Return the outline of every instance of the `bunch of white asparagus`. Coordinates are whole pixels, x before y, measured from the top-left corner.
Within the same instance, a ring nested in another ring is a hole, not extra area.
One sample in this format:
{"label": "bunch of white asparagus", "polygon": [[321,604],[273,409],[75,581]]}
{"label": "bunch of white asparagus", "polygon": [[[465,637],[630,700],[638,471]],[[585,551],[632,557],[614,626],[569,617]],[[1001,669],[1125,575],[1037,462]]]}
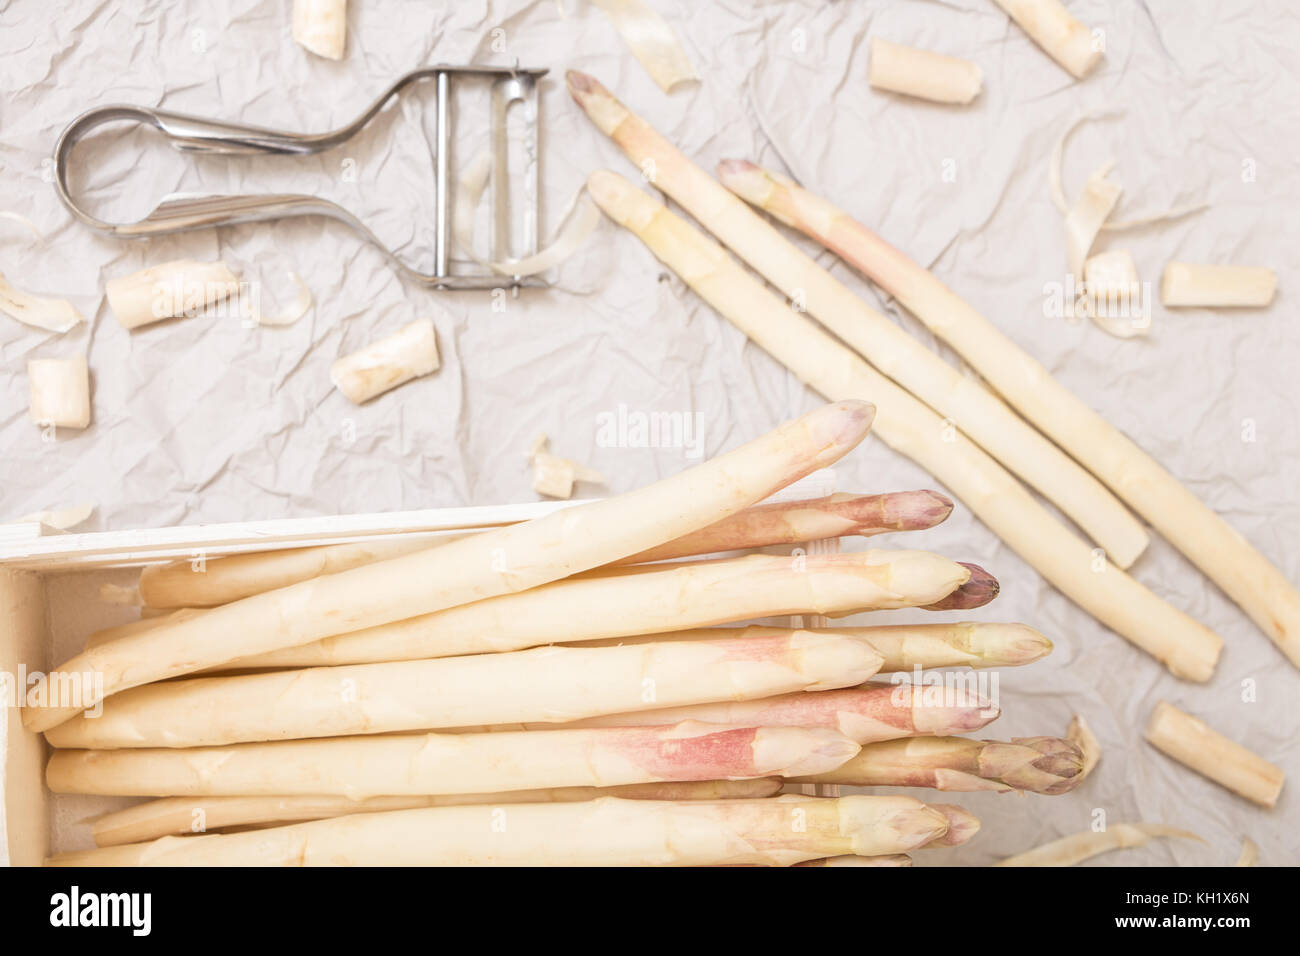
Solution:
{"label": "bunch of white asparagus", "polygon": [[96,850],[62,854],[51,862],[81,865],[370,864],[779,865],[859,856],[874,865],[908,865],[908,850],[963,844],[978,830],[978,820],[960,807],[899,795],[819,796],[834,785],[1063,793],[1083,778],[1084,755],[1074,743],[1049,736],[985,742],[956,735],[986,727],[1000,709],[974,693],[869,678],[921,668],[1015,666],[1048,653],[1049,641],[1022,625],[973,623],[843,627],[716,626],[786,615],[847,615],[880,608],[977,608],[996,596],[997,582],[980,568],[914,549],[812,555],[791,546],[829,538],[929,529],[949,516],[951,501],[930,491],[757,504],[775,491],[843,456],[865,436],[875,413],[866,402],[845,401],[819,409],[738,450],[644,489],[530,522],[441,541],[338,545],[154,567],[143,572],[139,591],[149,606],[170,611],[98,634],[61,671],[103,675],[102,701],[61,701],[43,684],[29,696],[23,719],[54,746],[46,781],[53,792],[157,797],[93,822]]}

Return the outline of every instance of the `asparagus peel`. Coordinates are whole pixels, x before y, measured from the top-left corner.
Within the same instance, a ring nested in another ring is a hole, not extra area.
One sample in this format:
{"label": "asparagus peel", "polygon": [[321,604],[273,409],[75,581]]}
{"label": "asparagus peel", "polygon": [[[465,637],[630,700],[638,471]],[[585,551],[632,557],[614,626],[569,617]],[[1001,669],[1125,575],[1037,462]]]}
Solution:
{"label": "asparagus peel", "polygon": [[[784,177],[743,161],[727,160],[719,168],[723,183],[743,198],[822,243],[871,278],[967,360],[1010,403],[1109,486],[1232,598],[1296,665],[1300,666],[1300,593],[1273,564],[1141,448],[1053,378],[1041,364],[927,270],[825,200],[808,192]],[[1140,553],[1141,548],[1107,549],[1110,559],[1123,567]]]}
{"label": "asparagus peel", "polygon": [[865,610],[921,606],[940,600],[969,579],[971,571],[945,558],[922,551],[875,551],[855,553],[791,556],[754,554],[743,557],[601,570],[516,593],[329,638],[311,644],[235,661],[236,667],[294,667],[418,659],[521,649],[530,646],[671,631],[757,618],[801,614],[840,616]]}
{"label": "asparagus peel", "polygon": [[1205,842],[1195,833],[1162,824],[1135,823],[1119,823],[1110,825],[1103,831],[1085,831],[1050,842],[1032,850],[1003,859],[994,865],[1001,867],[1014,867],[1031,866],[1054,867],[1071,866],[1106,852],[1145,845],[1154,837],[1179,837]]}
{"label": "asparagus peel", "polygon": [[632,113],[592,77],[571,71],[568,75],[570,93],[600,129],[610,137],[639,168],[649,173],[656,187],[665,191],[743,260],[889,378],[946,417],[1003,464],[1055,503],[1106,550],[1122,561],[1141,552],[1147,540],[1144,530],[1118,500],[1099,482],[976,381],[966,377],[847,288],[785,238],[774,227],[687,158],[640,117]]}
{"label": "asparagus peel", "polygon": [[758,505],[684,537],[622,560],[616,564],[649,562],[742,549],[801,544],[822,539],[845,536],[871,536],[887,532],[924,530],[942,523],[952,512],[953,502],[937,491],[918,491],[872,495],[835,494],[821,499]]}
{"label": "asparagus peel", "polygon": [[317,795],[275,796],[174,797],[152,800],[98,817],[90,823],[96,846],[103,847],[148,841],[165,836],[322,819],[353,814],[429,807],[486,804],[497,806],[519,803],[574,802],[609,796],[631,799],[683,801],[687,800],[756,799],[775,795],[783,785],[779,778],[636,784],[608,788],[574,787],[473,794],[379,796],[357,800],[346,797]]}
{"label": "asparagus peel", "polygon": [[50,744],[62,748],[187,747],[525,722],[547,724],[606,714],[712,701],[760,698],[781,693],[851,685],[874,674],[883,659],[868,644],[848,637],[776,629],[742,638],[585,648],[547,647],[521,652],[283,671],[154,683],[127,691],[105,702],[99,717],[80,716],[46,732]]}
{"label": "asparagus peel", "polygon": [[[669,725],[685,720],[724,724],[809,727],[832,729],[862,744],[920,735],[960,733],[981,729],[1000,715],[999,707],[984,698],[938,702],[928,699],[925,687],[867,683],[857,688],[785,695],[741,702],[705,704],[596,717],[565,726],[599,727]],[[827,779],[814,782],[839,782]]]}
{"label": "asparagus peel", "polygon": [[73,703],[52,699],[48,679],[31,687],[22,714],[24,726],[34,732],[45,731],[96,705],[99,699],[142,684],[190,673],[234,660],[507,593],[524,590],[615,561],[713,523],[838,460],[862,440],[874,419],[873,407],[863,401],[848,401],[823,407],[723,456],[633,492],[573,507],[545,517],[271,591],[81,652],[56,671],[101,674],[98,690]]}
{"label": "asparagus peel", "polygon": [[340,795],[358,799],[378,795],[473,793],[576,786],[606,787],[638,783],[748,778],[822,772],[856,754],[859,745],[840,734],[825,729],[731,727],[685,722],[673,726],[552,730],[536,732],[441,735],[403,734],[238,744],[232,746],[181,749],[57,750],[47,764],[46,781],[52,792],[155,796]]}
{"label": "asparagus peel", "polygon": [[891,854],[879,856],[840,856],[811,860],[795,864],[793,866],[802,867],[911,867],[913,863],[911,858],[905,854]]}
{"label": "asparagus peel", "polygon": [[1045,509],[996,462],[959,432],[948,430],[937,415],[777,298],[704,235],[616,174],[597,171],[587,181],[593,197],[610,218],[634,232],[658,258],[680,275],[703,299],[808,384],[825,395],[871,395],[879,407],[874,431],[888,444],[912,458],[949,486],[983,521],[1051,583],[1103,623],[1164,663],[1175,675],[1204,682],[1212,673],[1223,642],[1216,634],[1155,596],[1131,577],[1099,557]]}
{"label": "asparagus peel", "polygon": [[934,736],[891,740],[866,744],[856,756],[840,766],[820,774],[797,778],[793,782],[849,785],[922,787],[959,792],[1018,790],[1053,795],[1070,792],[1083,777],[1083,756],[1077,747],[1065,739],[1050,737],[1014,738],[1009,742],[971,740],[966,738]]}
{"label": "asparagus peel", "polygon": [[246,833],[164,838],[157,841],[57,855],[47,862],[64,866],[184,865],[189,866],[318,865],[547,865],[551,866],[782,865],[841,855],[887,855],[907,852],[947,832],[947,816],[911,798],[857,796],[832,799],[787,797],[753,800],[668,802],[607,798],[577,803],[442,807],[360,814]]}

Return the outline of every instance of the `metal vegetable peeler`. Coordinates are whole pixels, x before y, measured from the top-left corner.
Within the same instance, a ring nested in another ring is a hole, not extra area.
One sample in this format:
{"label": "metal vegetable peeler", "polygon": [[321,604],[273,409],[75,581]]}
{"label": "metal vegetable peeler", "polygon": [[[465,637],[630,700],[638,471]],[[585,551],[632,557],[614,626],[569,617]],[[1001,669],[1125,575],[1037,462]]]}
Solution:
{"label": "metal vegetable peeler", "polygon": [[[491,173],[489,198],[493,260],[511,259],[511,215],[506,114],[514,102],[522,104],[524,167],[522,181],[521,258],[538,250],[539,195],[537,82],[548,70],[513,67],[462,67],[443,65],[413,71],[400,78],[354,121],[338,130],[319,134],[291,133],[129,105],[113,105],[90,110],[73,121],[62,133],[55,148],[55,184],[58,195],[74,216],[91,227],[114,237],[137,238],[242,223],[311,215],[326,216],[342,222],[376,246],[405,278],[440,289],[479,289],[546,285],[540,278],[494,274],[454,274],[450,268],[451,210],[449,195],[450,110],[453,83],[466,76],[491,79]],[[433,274],[421,272],[401,261],[355,215],[330,200],[306,194],[218,195],[165,199],[140,221],[110,224],[91,215],[77,205],[67,185],[68,156],[79,140],[94,128],[113,121],[133,120],[154,126],[180,151],[234,155],[319,153],[350,140],[404,89],[427,79],[436,82],[435,241]]]}

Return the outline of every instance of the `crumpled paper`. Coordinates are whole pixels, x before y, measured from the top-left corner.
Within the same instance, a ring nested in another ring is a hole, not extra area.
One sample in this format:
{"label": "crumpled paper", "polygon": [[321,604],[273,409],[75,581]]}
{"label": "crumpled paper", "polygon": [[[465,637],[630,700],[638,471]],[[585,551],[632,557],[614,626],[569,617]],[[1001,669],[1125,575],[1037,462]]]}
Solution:
{"label": "crumpled paper", "polygon": [[[618,492],[679,470],[694,460],[687,447],[632,447],[600,427],[622,412],[698,414],[704,454],[718,454],[820,401],[665,272],[634,238],[606,224],[547,290],[503,297],[405,287],[376,251],[337,224],[308,219],[130,243],[102,237],[72,220],[53,192],[48,158],[62,126],[88,107],[122,101],[306,132],[342,126],[402,72],[434,62],[549,65],[542,100],[543,234],[593,168],[637,172],[584,118],[562,90],[564,68],[589,71],[705,166],[744,156],[785,171],[829,197],[935,271],[1230,521],[1295,581],[1300,579],[1296,369],[1300,352],[1286,298],[1300,278],[1297,230],[1288,188],[1298,176],[1295,20],[1287,3],[1141,4],[1072,0],[1072,13],[1106,35],[1107,57],[1096,74],[1077,84],[990,2],[854,3],[655,0],[704,78],[664,96],[596,8],[548,1],[415,4],[376,0],[350,5],[347,55],[339,64],[311,56],[290,40],[290,5],[279,0],[230,0],[197,6],[69,0],[56,15],[35,0],[8,3],[0,36],[0,206],[31,217],[48,238],[36,246],[17,224],[0,222],[0,271],[29,292],[70,297],[90,325],[57,337],[0,318],[0,510],[6,517],[86,499],[99,503],[88,530],[533,500],[525,452],[533,435],[548,432],[556,452],[599,468]],[[1225,637],[1219,673],[1205,686],[1181,682],[1056,593],[959,505],[949,522],[923,535],[874,542],[935,550],[989,567],[1003,583],[997,603],[964,617],[1028,622],[1053,638],[1057,652],[1035,666],[1000,672],[1003,715],[985,735],[1063,734],[1073,712],[1085,714],[1105,748],[1100,768],[1066,797],[918,794],[965,804],[985,822],[966,848],[916,854],[917,864],[983,864],[1107,820],[1167,822],[1202,833],[1209,845],[1165,841],[1099,858],[1096,865],[1230,864],[1249,835],[1266,865],[1300,860],[1294,782],[1273,812],[1260,810],[1169,761],[1140,740],[1153,703],[1164,697],[1293,772],[1300,770],[1300,712],[1290,703],[1299,675],[1236,607],[1160,539],[1134,568],[1139,580]],[[339,151],[298,159],[185,158],[140,129],[115,128],[78,152],[75,183],[95,211],[110,218],[138,218],[167,192],[285,190],[323,194],[349,207],[411,262],[428,265],[432,247],[432,98],[427,89],[405,100]],[[1121,218],[1207,199],[1207,212],[1102,239],[1097,248],[1130,248],[1153,291],[1169,258],[1271,265],[1279,271],[1279,300],[1266,311],[1156,310],[1149,339],[1119,342],[1086,322],[1044,316],[1045,287],[1066,274],[1063,225],[1047,194],[1047,162],[1056,139],[1076,114],[1107,106],[1125,111],[1076,133],[1064,169],[1070,195],[1101,160],[1116,158]],[[292,295],[283,272],[297,270],[316,296],[313,312],[290,328],[244,328],[237,317],[180,319],[127,334],[102,300],[104,280],[179,256],[224,260],[264,286],[264,308]],[[985,91],[970,108],[946,108],[869,90],[866,39],[870,34],[975,60],[985,70]],[[357,409],[329,385],[332,360],[423,316],[437,325],[443,369]],[[27,417],[26,358],[89,351],[94,424],[46,443]],[[871,440],[836,468],[845,491],[938,486],[919,468]],[[829,254],[815,252],[836,274],[929,343],[931,335]],[[469,110],[457,118],[454,169],[483,146],[486,124]],[[872,622],[940,618],[896,611]]]}

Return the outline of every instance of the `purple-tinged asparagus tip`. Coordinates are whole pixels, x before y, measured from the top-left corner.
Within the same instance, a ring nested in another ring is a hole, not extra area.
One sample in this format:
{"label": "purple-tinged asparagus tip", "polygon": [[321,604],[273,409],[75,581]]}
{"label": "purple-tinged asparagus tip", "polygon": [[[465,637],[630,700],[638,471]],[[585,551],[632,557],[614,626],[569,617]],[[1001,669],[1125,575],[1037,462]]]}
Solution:
{"label": "purple-tinged asparagus tip", "polygon": [[926,606],[927,610],[937,611],[946,610],[968,610],[984,606],[996,598],[1000,590],[1000,585],[996,578],[979,566],[965,562],[957,562],[970,571],[970,579],[940,601]]}

